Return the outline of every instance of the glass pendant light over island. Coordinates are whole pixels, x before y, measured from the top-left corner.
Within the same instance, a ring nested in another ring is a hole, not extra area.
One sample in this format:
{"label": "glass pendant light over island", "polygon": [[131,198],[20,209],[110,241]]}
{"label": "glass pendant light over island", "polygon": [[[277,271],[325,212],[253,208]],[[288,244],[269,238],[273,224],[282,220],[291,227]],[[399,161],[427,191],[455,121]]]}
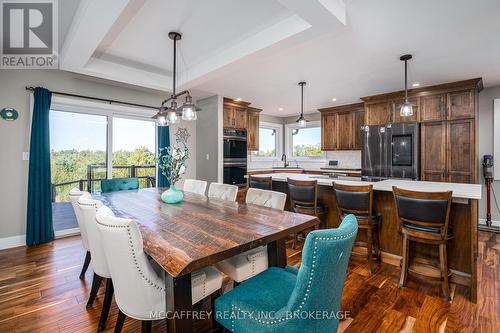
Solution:
{"label": "glass pendant light over island", "polygon": [[408,60],[412,59],[412,55],[408,54],[400,57],[400,61],[404,61],[405,65],[405,100],[400,109],[400,115],[404,117],[412,116],[413,114],[413,104],[409,101],[408,96],[408,90],[407,85],[408,81],[407,74],[407,64]]}
{"label": "glass pendant light over island", "polygon": [[[171,124],[175,124],[179,123],[181,118],[186,121],[192,121],[197,119],[197,112],[202,110],[193,103],[193,99],[188,90],[185,90],[179,93],[176,93],[176,42],[182,38],[181,34],[177,32],[169,32],[169,38],[173,40],[174,45],[173,50],[173,84],[171,96],[162,102],[158,112],[153,118],[157,121],[158,126],[168,126]],[[177,99],[185,94],[185,101],[181,107],[177,107]],[[170,101],[170,107],[164,106]]]}
{"label": "glass pendant light over island", "polygon": [[306,85],[306,82],[302,82],[304,81],[298,83],[298,84],[301,88],[301,112],[300,117],[295,121],[297,122],[299,127],[306,127],[307,125],[308,120],[304,117],[303,113],[304,103],[304,99],[303,95],[304,89],[304,85]]}

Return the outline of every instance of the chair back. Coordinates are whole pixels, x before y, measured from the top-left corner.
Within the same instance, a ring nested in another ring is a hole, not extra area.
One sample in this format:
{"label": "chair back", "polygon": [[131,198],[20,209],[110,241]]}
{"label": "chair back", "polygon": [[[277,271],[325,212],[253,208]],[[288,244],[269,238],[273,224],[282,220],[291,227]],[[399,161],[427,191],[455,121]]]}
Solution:
{"label": "chair back", "polygon": [[[297,274],[296,284],[285,308],[281,310],[291,313],[310,313],[308,312],[335,314],[339,313],[345,277],[349,260],[358,229],[356,218],[352,214],[346,216],[338,228],[316,230],[312,231],[307,235],[302,254],[302,262]],[[298,325],[303,327],[297,327],[296,332],[336,332],[338,325],[338,317],[326,316],[310,320],[296,319]]]}
{"label": "chair back", "polygon": [[249,188],[255,188],[265,190],[272,190],[272,178],[271,176],[267,177],[251,176],[249,176],[248,181]]}
{"label": "chair back", "polygon": [[116,178],[112,179],[105,179],[101,180],[101,190],[103,193],[106,192],[110,192],[126,190],[134,190],[139,189],[139,182],[138,178]]}
{"label": "chair back", "polygon": [[248,188],[246,196],[246,204],[253,204],[261,206],[280,210],[284,210],[284,208],[286,201],[286,194],[284,193],[274,191],[258,189],[259,188]]}
{"label": "chair back", "polygon": [[78,205],[81,211],[83,223],[87,232],[88,239],[91,256],[92,268],[96,274],[104,278],[110,278],[111,276],[109,272],[108,266],[102,245],[100,233],[97,227],[96,218],[96,212],[103,205],[100,201],[92,199],[88,197],[83,196],[78,199]]}
{"label": "chair back", "polygon": [[115,217],[112,211],[108,207],[104,206],[97,211],[96,218],[97,226],[100,233],[104,251],[113,283],[117,305],[122,312],[131,317],[144,320],[150,317],[150,310],[165,309],[165,290],[163,277],[158,276],[148,260],[147,256],[143,250],[143,239],[137,224],[134,220]]}
{"label": "chair back", "polygon": [[401,189],[393,185],[393,192],[394,202],[396,209],[399,233],[401,233],[406,225],[421,227],[429,227],[438,229],[443,239],[447,237],[449,218],[452,196],[452,191],[442,192],[420,192]]}
{"label": "chair back", "polygon": [[223,184],[219,183],[211,183],[209,188],[208,195],[209,198],[213,198],[230,201],[236,201],[237,196],[238,192],[238,187],[234,185]]}
{"label": "chair back", "polygon": [[184,182],[183,189],[184,191],[201,195],[205,195],[207,184],[207,182],[205,181],[190,179],[186,179]]}
{"label": "chair back", "polygon": [[318,189],[317,180],[296,180],[287,178],[289,196],[292,208],[293,208],[297,205],[312,207],[316,208],[317,206]]}
{"label": "chair back", "polygon": [[338,184],[334,182],[333,187],[340,216],[349,214],[360,215],[366,215],[368,219],[372,219],[373,193],[373,186],[371,185],[355,186]]}
{"label": "chair back", "polygon": [[82,215],[79,205],[78,207],[78,202],[79,198],[83,196],[91,199],[91,195],[86,191],[82,191],[75,187],[70,190],[69,195],[70,201],[72,205],[75,215],[80,231],[81,236],[83,245],[86,250],[89,250],[88,236],[86,230],[85,225],[82,220]]}

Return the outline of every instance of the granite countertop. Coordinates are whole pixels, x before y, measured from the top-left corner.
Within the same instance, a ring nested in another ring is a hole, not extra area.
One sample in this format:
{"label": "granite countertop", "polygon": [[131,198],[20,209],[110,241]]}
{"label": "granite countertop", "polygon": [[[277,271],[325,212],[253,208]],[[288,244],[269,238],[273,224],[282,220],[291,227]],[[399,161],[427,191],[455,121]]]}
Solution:
{"label": "granite countertop", "polygon": [[[451,183],[439,182],[417,181],[393,179],[389,179],[377,182],[343,180],[336,180],[334,181],[340,184],[353,185],[361,185],[372,184],[375,191],[385,191],[392,192],[392,187],[395,186],[405,189],[417,191],[431,192],[450,191],[451,189],[453,198],[466,199],[474,199],[479,200],[482,196],[482,185],[478,184],[469,184]],[[272,173],[270,174],[260,174],[255,176],[271,176],[274,181],[285,181],[289,178],[299,180],[317,180],[319,185],[331,186],[334,179],[325,179],[317,178],[317,176],[305,174]]]}
{"label": "granite countertop", "polygon": [[327,173],[328,172],[336,172],[343,173],[341,172],[350,173],[360,173],[361,175],[361,169],[357,168],[339,167],[340,168],[334,167],[336,168],[328,167],[290,167],[284,168],[280,167],[276,168],[270,167],[266,167],[268,168],[250,168],[247,170],[248,172],[263,171],[270,171],[268,172],[277,171],[282,171],[286,172],[287,170],[292,171],[302,170],[306,171],[323,172]]}

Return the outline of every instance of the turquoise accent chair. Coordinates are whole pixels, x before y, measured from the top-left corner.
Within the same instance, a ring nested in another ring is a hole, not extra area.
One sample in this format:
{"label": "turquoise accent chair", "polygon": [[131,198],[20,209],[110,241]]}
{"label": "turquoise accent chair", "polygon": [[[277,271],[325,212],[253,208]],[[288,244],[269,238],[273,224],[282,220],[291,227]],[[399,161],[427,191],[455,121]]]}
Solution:
{"label": "turquoise accent chair", "polygon": [[356,218],[352,214],[345,217],[338,229],[330,229],[316,230],[309,233],[306,239],[302,255],[302,263],[299,269],[288,266],[284,269],[273,267],[248,280],[215,300],[215,317],[218,323],[230,331],[239,333],[262,332],[284,332],[288,333],[303,332],[333,332],[337,331],[342,292],[349,259],[358,229]]}
{"label": "turquoise accent chair", "polygon": [[101,180],[101,192],[108,192],[128,190],[135,190],[139,188],[139,182],[138,178],[116,178],[112,179],[105,179]]}

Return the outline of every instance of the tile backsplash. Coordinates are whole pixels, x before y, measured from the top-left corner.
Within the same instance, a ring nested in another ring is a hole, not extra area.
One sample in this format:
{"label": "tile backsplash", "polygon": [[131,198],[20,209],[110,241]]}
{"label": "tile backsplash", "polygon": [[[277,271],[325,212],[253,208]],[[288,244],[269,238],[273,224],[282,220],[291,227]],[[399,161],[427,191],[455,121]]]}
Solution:
{"label": "tile backsplash", "polygon": [[[361,151],[355,150],[357,151],[332,151],[326,152],[326,159],[321,161],[297,161],[299,167],[303,168],[307,168],[318,169],[321,167],[327,166],[329,160],[334,160],[338,161],[338,168],[361,168]],[[248,163],[248,169],[270,168],[274,166],[281,166],[282,162],[278,159],[274,161],[270,161],[252,160],[251,156],[249,156]],[[297,164],[293,158],[289,157],[289,162],[291,167],[293,167]]]}

